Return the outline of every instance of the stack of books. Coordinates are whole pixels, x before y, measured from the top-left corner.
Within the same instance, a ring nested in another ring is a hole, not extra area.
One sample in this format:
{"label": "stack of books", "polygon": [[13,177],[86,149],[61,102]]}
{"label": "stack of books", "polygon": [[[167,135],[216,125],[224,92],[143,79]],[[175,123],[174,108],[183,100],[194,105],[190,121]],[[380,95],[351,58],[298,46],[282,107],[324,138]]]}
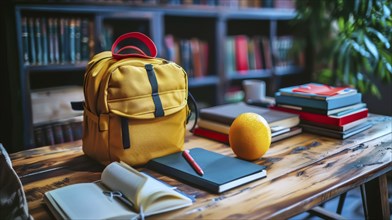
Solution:
{"label": "stack of books", "polygon": [[277,110],[285,112],[299,114],[301,121],[301,126],[305,131],[339,139],[344,139],[370,128],[371,124],[367,122],[368,110],[365,103],[362,102],[362,95],[356,89],[345,87],[335,87],[314,83],[282,88],[275,95],[275,105],[270,107],[270,109]]}
{"label": "stack of books", "polygon": [[298,114],[287,113],[257,106],[248,105],[242,102],[238,103],[233,103],[200,109],[200,118],[194,131],[195,135],[203,137],[224,143],[229,145],[229,130],[232,123],[236,117],[243,113],[252,112],[260,115],[264,117],[268,123],[271,129],[272,139],[272,143],[300,133],[302,132],[302,128],[298,126],[300,121]]}

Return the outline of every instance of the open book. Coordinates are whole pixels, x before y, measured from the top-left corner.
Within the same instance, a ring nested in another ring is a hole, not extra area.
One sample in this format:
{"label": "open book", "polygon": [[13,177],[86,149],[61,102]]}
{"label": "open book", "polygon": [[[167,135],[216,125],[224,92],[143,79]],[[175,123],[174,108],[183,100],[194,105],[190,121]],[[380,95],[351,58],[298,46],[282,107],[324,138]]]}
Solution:
{"label": "open book", "polygon": [[143,173],[141,173],[129,166],[123,163],[113,162],[106,167],[102,173],[100,181],[89,183],[83,183],[75,184],[56,189],[45,193],[44,199],[50,209],[58,219],[115,219],[122,218],[133,219],[165,212],[181,208],[192,204],[192,200],[186,196],[176,191],[169,186]]}

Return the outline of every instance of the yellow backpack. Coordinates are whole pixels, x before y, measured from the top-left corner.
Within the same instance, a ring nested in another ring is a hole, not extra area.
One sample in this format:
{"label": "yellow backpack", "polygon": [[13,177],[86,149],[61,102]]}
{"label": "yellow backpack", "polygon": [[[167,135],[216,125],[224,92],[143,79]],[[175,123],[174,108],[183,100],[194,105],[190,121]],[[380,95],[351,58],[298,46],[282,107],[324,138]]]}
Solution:
{"label": "yellow backpack", "polygon": [[[156,57],[157,50],[152,40],[143,34],[136,32],[132,32],[120,36],[114,43],[111,51],[102,52],[94,56],[88,65],[84,78],[84,96],[85,94],[83,129],[83,149],[84,153],[103,164],[107,164],[113,161],[123,161],[130,165],[143,165],[151,159],[183,150],[186,130],[186,125],[190,112],[188,105],[188,80],[187,75],[183,68],[176,64]],[[127,40],[142,43],[141,46],[128,45],[117,49],[118,46]],[[123,53],[130,50],[134,53]],[[146,49],[150,54],[145,53]]]}

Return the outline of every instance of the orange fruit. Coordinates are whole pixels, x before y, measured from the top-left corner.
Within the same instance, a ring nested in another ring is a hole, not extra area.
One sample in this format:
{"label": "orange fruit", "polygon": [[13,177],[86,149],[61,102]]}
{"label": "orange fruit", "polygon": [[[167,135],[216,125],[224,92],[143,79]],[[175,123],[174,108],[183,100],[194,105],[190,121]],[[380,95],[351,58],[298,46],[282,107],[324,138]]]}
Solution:
{"label": "orange fruit", "polygon": [[257,114],[253,113],[243,113],[236,118],[233,122],[230,128],[229,133],[229,140],[230,146],[235,154],[240,158],[247,160],[254,160],[258,159],[264,155],[270,147],[271,141],[271,131],[269,126],[266,120],[261,116]]}

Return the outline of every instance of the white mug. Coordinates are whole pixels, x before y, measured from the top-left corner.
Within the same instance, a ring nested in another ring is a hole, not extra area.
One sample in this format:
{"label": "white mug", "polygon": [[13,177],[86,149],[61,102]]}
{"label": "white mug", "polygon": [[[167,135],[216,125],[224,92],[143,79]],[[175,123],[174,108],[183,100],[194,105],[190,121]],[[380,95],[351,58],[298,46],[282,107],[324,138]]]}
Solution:
{"label": "white mug", "polygon": [[246,102],[251,101],[261,101],[265,99],[266,94],[266,86],[264,81],[260,80],[244,80],[242,83],[245,94],[245,100]]}

